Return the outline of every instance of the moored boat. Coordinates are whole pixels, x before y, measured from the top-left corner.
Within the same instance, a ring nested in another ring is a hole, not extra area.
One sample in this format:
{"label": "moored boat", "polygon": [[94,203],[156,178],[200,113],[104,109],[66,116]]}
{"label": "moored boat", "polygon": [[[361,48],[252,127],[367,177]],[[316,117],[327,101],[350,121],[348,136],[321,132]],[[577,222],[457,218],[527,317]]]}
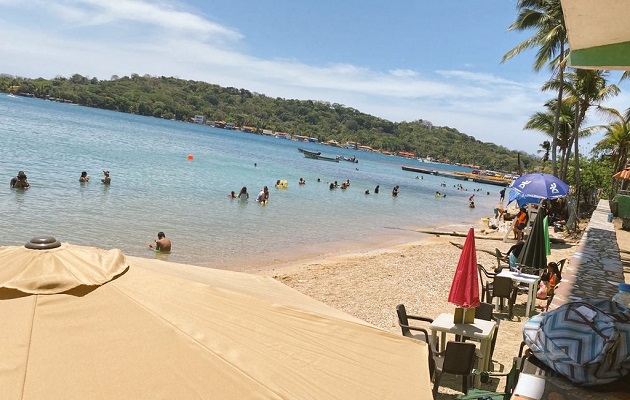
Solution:
{"label": "moored boat", "polygon": [[309,158],[319,160],[330,161],[335,162],[339,162],[339,159],[332,157],[321,156],[321,155],[310,152],[305,152],[303,153],[306,158]]}
{"label": "moored boat", "polygon": [[321,155],[321,152],[317,151],[312,151],[301,148],[298,148],[298,151],[302,153],[307,154]]}

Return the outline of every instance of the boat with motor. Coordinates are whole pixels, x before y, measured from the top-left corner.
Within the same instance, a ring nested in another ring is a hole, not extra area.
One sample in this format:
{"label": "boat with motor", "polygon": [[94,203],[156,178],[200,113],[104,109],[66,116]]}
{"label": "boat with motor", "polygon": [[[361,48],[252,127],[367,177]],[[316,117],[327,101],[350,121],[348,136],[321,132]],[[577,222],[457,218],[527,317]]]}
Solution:
{"label": "boat with motor", "polygon": [[342,156],[339,155],[336,157],[340,160],[346,161],[354,163],[358,163],[358,159],[354,156],[350,157]]}

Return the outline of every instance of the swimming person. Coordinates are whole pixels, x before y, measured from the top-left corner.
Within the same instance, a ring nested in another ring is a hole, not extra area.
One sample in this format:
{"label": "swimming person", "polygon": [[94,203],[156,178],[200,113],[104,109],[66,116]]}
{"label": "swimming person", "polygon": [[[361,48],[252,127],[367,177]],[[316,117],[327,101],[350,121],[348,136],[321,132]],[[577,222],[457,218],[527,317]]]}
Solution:
{"label": "swimming person", "polygon": [[374,193],[377,194],[379,193],[380,185],[377,185],[374,190]]}
{"label": "swimming person", "polygon": [[[170,253],[171,249],[171,241],[165,237],[165,236],[164,232],[159,232],[157,235],[158,239],[154,241],[155,243],[155,251],[158,251],[162,253]],[[154,246],[151,244],[149,244],[149,248],[154,249]]]}
{"label": "swimming person", "polygon": [[233,199],[237,197],[235,193],[235,191],[231,191],[229,195],[228,193],[228,198]]}
{"label": "swimming person", "polygon": [[19,171],[16,177],[12,178],[10,182],[10,186],[11,188],[20,189],[24,189],[30,187],[30,185],[27,180],[27,177],[23,171]]}
{"label": "swimming person", "polygon": [[399,192],[399,186],[397,185],[393,188],[392,192],[392,196],[397,197],[397,196]]}
{"label": "swimming person", "polygon": [[111,182],[110,172],[107,170],[103,170],[104,175],[105,176],[101,179],[102,183],[109,185]]}
{"label": "swimming person", "polygon": [[247,202],[248,198],[249,200],[249,195],[247,191],[247,189],[244,185],[239,193],[237,197],[238,197],[241,202]]}
{"label": "swimming person", "polygon": [[84,183],[89,182],[90,177],[89,176],[86,171],[83,171],[81,174],[80,179],[79,177],[79,182]]}

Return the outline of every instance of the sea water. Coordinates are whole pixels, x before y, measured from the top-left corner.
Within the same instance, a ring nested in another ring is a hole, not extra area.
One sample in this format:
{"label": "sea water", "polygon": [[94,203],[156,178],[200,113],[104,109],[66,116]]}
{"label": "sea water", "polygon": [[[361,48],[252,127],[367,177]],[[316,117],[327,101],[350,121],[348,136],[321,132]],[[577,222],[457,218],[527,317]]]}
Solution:
{"label": "sea water", "polygon": [[[126,255],[156,257],[147,247],[161,230],[173,241],[173,252],[166,258],[171,261],[241,270],[312,256],[324,255],[404,240],[419,240],[423,236],[415,230],[424,226],[463,230],[490,215],[498,200],[499,187],[404,171],[400,167],[406,165],[430,169],[470,170],[462,167],[428,164],[403,158],[220,129],[199,125],[22,97],[14,98],[0,93],[0,181],[4,180],[6,189],[0,189],[0,245],[21,245],[35,236],[51,235],[63,242],[107,248],[120,248]],[[298,147],[320,152],[326,156],[355,156],[360,163],[341,161],[337,163],[304,158]],[[25,172],[31,185],[27,190],[9,189],[9,182],[20,169]],[[242,186],[248,187],[251,199],[247,202],[227,198],[231,191],[238,193]],[[269,203],[263,206],[256,202],[256,194],[266,185],[270,191]],[[351,181],[348,189],[329,190],[329,182]],[[100,183],[104,168],[111,172],[111,186]],[[89,184],[79,184],[79,175],[86,170],[91,177]],[[275,189],[275,182],[282,179],[288,181],[288,189]],[[474,193],[476,208],[469,208],[468,198]],[[395,185],[400,186],[399,196],[393,197],[391,193]],[[436,190],[447,196],[435,198]],[[380,184],[380,193],[374,193],[375,186]],[[300,177],[307,182],[298,186]],[[461,184],[466,190],[455,188]]]}

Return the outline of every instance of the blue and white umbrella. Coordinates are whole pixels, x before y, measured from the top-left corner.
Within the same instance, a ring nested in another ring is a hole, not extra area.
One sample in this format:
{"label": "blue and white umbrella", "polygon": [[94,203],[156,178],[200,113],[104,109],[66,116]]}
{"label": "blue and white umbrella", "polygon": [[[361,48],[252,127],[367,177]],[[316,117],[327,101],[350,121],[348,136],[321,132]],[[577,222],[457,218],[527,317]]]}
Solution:
{"label": "blue and white umbrella", "polygon": [[567,196],[571,187],[558,178],[550,174],[540,173],[529,173],[518,178],[511,183],[509,187],[515,190],[527,198],[542,199],[554,199]]}

